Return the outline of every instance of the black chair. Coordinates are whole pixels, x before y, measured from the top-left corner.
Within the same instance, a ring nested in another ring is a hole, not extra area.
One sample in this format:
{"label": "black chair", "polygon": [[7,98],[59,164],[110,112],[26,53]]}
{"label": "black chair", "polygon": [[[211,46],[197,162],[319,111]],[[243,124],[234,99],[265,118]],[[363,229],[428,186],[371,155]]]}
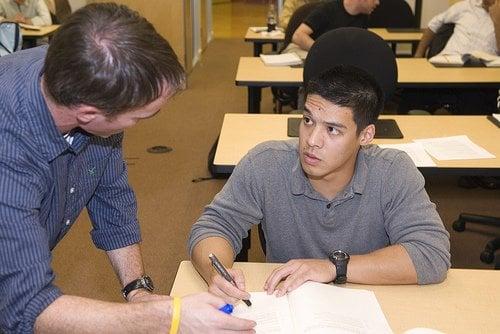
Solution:
{"label": "black chair", "polygon": [[[386,100],[389,100],[395,90],[397,82],[397,66],[395,56],[391,49],[384,40],[377,35],[365,29],[350,27],[345,27],[332,30],[320,36],[315,42],[309,52],[304,64],[303,79],[304,85],[307,85],[310,79],[338,65],[348,65],[357,67],[364,70],[373,76],[379,84],[384,92]],[[266,247],[265,234],[260,224],[259,226],[259,235],[262,248],[266,254]]]}
{"label": "black chair", "polygon": [[[478,215],[466,213],[461,213],[458,219],[454,222],[452,226],[455,231],[460,232],[465,231],[466,225],[468,223],[473,223],[485,225],[491,225],[500,227],[500,218],[496,217]],[[500,237],[496,237],[488,242],[485,247],[483,251],[480,255],[480,260],[485,263],[490,264],[495,260],[495,253],[500,247]],[[500,270],[500,255],[496,257],[495,269]]]}
{"label": "black chair", "polygon": [[[312,3],[307,3],[300,7],[293,13],[285,30],[285,36],[283,46],[279,52],[283,52],[290,43],[292,42],[293,34],[306,18],[321,2],[314,2]],[[293,87],[281,88],[271,87],[274,101],[274,111],[278,113],[282,112],[283,107],[288,105],[295,109],[297,108],[298,88]]]}
{"label": "black chair", "polygon": [[368,25],[369,28],[418,28],[416,20],[412,10],[408,3],[403,0],[381,0],[379,5],[375,9],[369,16]]}

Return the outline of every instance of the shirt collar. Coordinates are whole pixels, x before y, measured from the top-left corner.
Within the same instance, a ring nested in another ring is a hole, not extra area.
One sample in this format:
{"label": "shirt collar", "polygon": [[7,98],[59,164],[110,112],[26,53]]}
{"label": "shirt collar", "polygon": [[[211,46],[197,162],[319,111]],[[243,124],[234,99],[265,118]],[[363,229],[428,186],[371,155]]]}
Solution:
{"label": "shirt collar", "polygon": [[[291,188],[292,194],[297,195],[304,195],[311,198],[321,200],[325,200],[322,195],[317,192],[312,186],[309,180],[305,174],[302,168],[299,155],[297,153],[297,158],[295,163],[292,168],[291,173],[292,177]],[[356,163],[356,165],[353,177],[347,186],[345,191],[346,195],[361,194],[363,193],[367,180],[368,172],[368,168],[365,153],[363,148],[361,148],[358,153]]]}

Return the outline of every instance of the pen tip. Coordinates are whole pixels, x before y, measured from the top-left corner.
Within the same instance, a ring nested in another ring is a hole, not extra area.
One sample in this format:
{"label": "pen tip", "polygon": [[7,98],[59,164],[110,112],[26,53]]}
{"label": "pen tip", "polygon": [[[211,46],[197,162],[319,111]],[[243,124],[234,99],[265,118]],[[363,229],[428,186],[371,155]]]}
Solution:
{"label": "pen tip", "polygon": [[250,300],[243,300],[243,301],[248,307],[252,306],[252,302],[251,304]]}

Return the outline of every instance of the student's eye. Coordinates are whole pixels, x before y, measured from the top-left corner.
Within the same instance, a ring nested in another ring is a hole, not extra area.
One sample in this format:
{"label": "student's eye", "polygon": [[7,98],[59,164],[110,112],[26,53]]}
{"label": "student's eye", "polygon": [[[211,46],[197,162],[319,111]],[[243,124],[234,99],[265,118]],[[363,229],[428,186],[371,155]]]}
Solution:
{"label": "student's eye", "polygon": [[312,120],[308,117],[307,116],[303,116],[303,120],[304,124],[308,125],[311,124],[312,124]]}
{"label": "student's eye", "polygon": [[338,131],[339,130],[333,127],[329,126],[327,128],[328,133],[333,135],[337,135],[341,133]]}

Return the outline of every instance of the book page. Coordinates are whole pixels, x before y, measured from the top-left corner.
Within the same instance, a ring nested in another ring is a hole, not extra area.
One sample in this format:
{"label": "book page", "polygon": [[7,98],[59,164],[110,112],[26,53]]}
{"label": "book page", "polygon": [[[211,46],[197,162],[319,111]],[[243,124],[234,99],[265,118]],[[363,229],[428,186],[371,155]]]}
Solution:
{"label": "book page", "polygon": [[383,334],[392,332],[373,292],[372,291],[351,289],[313,282],[307,282],[299,288],[288,295],[292,316],[295,320],[296,326],[296,333],[313,334],[348,333],[378,333]]}
{"label": "book page", "polygon": [[456,54],[439,54],[429,59],[429,62],[436,66],[451,67],[455,67],[455,66],[459,67],[464,65],[464,60],[462,55]]}
{"label": "book page", "polygon": [[485,149],[471,141],[466,135],[455,136],[423,139],[415,139],[414,142],[420,143],[429,154],[438,160],[456,160],[479,159],[495,158],[495,156],[487,151]]}
{"label": "book page", "polygon": [[252,306],[249,307],[245,304],[241,302],[234,307],[233,316],[252,320],[256,321],[257,325],[255,329],[257,334],[290,334],[294,333],[293,325],[287,296],[285,296],[278,298],[273,295],[269,295],[265,292],[251,292],[251,298]]}

